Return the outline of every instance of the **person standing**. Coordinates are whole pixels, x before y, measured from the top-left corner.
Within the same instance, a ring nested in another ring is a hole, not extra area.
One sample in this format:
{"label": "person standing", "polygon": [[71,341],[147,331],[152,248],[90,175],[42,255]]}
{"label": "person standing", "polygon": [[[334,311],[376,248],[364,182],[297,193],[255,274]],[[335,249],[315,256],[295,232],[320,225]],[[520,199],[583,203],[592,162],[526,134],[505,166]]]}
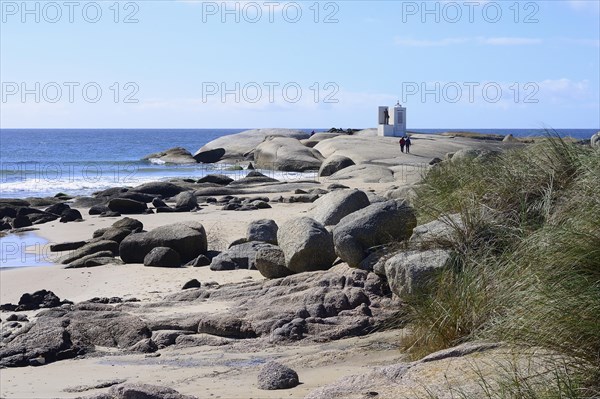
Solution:
{"label": "person standing", "polygon": [[410,153],[411,140],[410,137],[407,136],[405,141],[406,153]]}
{"label": "person standing", "polygon": [[400,146],[401,152],[404,153],[404,149],[405,147],[406,141],[404,137],[402,137],[399,142]]}

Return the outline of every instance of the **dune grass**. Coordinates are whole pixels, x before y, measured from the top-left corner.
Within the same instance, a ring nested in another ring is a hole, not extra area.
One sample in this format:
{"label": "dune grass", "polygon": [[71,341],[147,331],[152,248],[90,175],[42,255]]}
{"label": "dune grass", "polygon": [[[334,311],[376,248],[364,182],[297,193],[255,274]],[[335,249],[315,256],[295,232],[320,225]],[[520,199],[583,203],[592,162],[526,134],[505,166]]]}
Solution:
{"label": "dune grass", "polygon": [[518,378],[506,385],[504,396],[492,391],[488,397],[526,397],[536,398],[573,397],[587,398],[600,394],[600,244],[600,151],[564,141],[557,137],[549,137],[540,143],[482,159],[464,159],[442,163],[428,172],[417,192],[417,205],[420,223],[452,214],[460,214],[463,223],[455,226],[452,240],[432,244],[451,248],[458,255],[455,267],[441,273],[426,291],[407,299],[407,317],[411,331],[403,337],[402,344],[415,358],[473,339],[486,339],[507,342],[518,346],[543,348],[562,355],[568,359],[567,373],[556,378],[557,383],[543,388],[528,387],[526,394],[519,396]]}

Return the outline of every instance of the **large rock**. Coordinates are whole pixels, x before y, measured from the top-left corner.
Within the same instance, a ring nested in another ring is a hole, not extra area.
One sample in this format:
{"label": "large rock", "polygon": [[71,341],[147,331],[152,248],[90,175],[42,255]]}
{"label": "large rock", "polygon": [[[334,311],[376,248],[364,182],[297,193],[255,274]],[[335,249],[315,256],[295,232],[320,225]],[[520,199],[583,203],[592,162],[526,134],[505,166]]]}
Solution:
{"label": "large rock", "polygon": [[213,148],[215,149],[200,150],[193,155],[194,159],[199,163],[215,163],[219,161],[223,158],[227,151],[223,148]]}
{"label": "large rock", "polygon": [[233,179],[228,176],[220,174],[210,174],[201,178],[196,182],[199,183],[211,183],[220,185],[224,186],[234,181],[234,179]]}
{"label": "large rock", "polygon": [[100,251],[98,252],[84,256],[68,264],[64,269],[70,269],[88,267],[92,267],[101,265],[100,262],[94,263],[93,260],[100,258],[104,259],[108,258],[113,259],[114,253],[110,251]]}
{"label": "large rock", "polygon": [[32,222],[31,221],[27,216],[23,215],[18,216],[12,220],[12,227],[15,229],[32,226]]}
{"label": "large rock", "polygon": [[[437,272],[450,266],[452,257],[450,251],[440,250],[436,250],[400,252],[388,259],[384,265],[384,271],[389,285],[393,293],[400,297],[412,294],[423,292],[428,286]],[[374,272],[381,274],[382,270],[377,268]]]}
{"label": "large rock", "polygon": [[111,211],[109,207],[108,209],[108,206],[99,204],[100,205],[94,205],[90,207],[89,212],[88,210],[89,215],[100,215],[103,213]]}
{"label": "large rock", "polygon": [[60,216],[66,210],[71,209],[69,205],[65,203],[56,203],[45,209],[45,212],[51,213]]}
{"label": "large rock", "polygon": [[308,217],[301,217],[288,220],[279,228],[277,237],[279,245],[284,253],[286,262],[286,267],[295,273],[299,273],[307,271],[326,270],[331,267],[336,257],[331,235],[322,224]]}
{"label": "large rock", "polygon": [[82,220],[83,218],[81,214],[77,209],[73,209],[69,208],[69,209],[64,210],[61,215],[60,222],[63,223],[71,222],[79,220]]}
{"label": "large rock", "polygon": [[120,213],[121,214],[141,214],[145,212],[147,208],[146,203],[137,201],[131,199],[123,198],[114,198],[108,202],[108,207],[111,211]]}
{"label": "large rock", "polygon": [[175,206],[177,210],[190,211],[197,208],[198,204],[196,196],[191,191],[186,191],[177,195],[175,198],[176,203]]}
{"label": "large rock", "polygon": [[314,219],[326,226],[336,225],[344,217],[352,213],[370,205],[369,197],[362,191],[354,189],[352,190],[337,190],[327,194],[315,201],[309,212]]}
{"label": "large rock", "polygon": [[[134,188],[133,191],[141,193],[149,194],[154,196],[159,195],[166,198],[175,196],[186,189],[175,184],[167,182],[151,182],[140,185]],[[152,199],[150,197],[149,203]]]}
{"label": "large rock", "polygon": [[318,170],[324,159],[322,155],[315,149],[304,146],[299,140],[287,137],[270,137],[257,146],[254,152],[254,157],[255,163],[258,168],[286,171],[297,171]]}
{"label": "large rock", "polygon": [[179,164],[193,164],[197,163],[190,152],[185,149],[181,147],[175,147],[165,151],[151,154],[150,154],[141,159],[155,162],[157,161],[166,163]]}
{"label": "large rock", "polygon": [[218,271],[238,269],[256,269],[255,261],[257,252],[263,248],[271,248],[275,246],[264,242],[254,241],[233,245],[228,249],[215,257],[212,261],[210,266],[211,270]]}
{"label": "large rock", "polygon": [[51,291],[43,290],[39,290],[31,294],[27,293],[23,294],[20,298],[18,305],[15,310],[20,311],[34,310],[42,308],[52,308],[60,306],[62,304],[60,298]]}
{"label": "large rock", "polygon": [[319,176],[323,177],[330,176],[339,171],[345,168],[356,164],[353,160],[345,156],[339,155],[333,155],[324,160],[319,170]]}
{"label": "large rock", "polygon": [[333,238],[337,255],[352,267],[358,267],[363,259],[367,257],[369,248],[389,243],[408,239],[416,225],[416,219],[414,210],[402,201],[391,200],[370,205],[343,218],[336,226],[333,231]]}
{"label": "large rock", "polygon": [[144,266],[167,267],[177,267],[181,266],[181,260],[180,256],[177,252],[170,248],[166,247],[154,247],[144,258]]}
{"label": "large rock", "polygon": [[116,196],[113,198],[124,198],[129,199],[140,202],[146,203],[150,203],[154,197],[155,196],[151,194],[147,194],[139,192],[132,191],[128,191],[128,192],[123,193]]}
{"label": "large rock", "polygon": [[67,242],[55,244],[51,244],[50,247],[50,251],[53,252],[58,252],[71,250],[75,250],[80,248],[87,244],[87,242],[85,241],[78,241],[74,242]]}
{"label": "large rock", "polygon": [[107,240],[116,242],[120,244],[124,238],[131,234],[132,230],[126,228],[110,227],[103,230],[102,234],[96,239],[101,240]]}
{"label": "large rock", "polygon": [[127,263],[143,263],[145,257],[154,247],[168,247],[174,250],[180,255],[182,263],[186,263],[201,254],[205,254],[207,250],[207,239],[204,227],[198,222],[187,221],[185,222],[161,226],[149,232],[132,234],[126,237],[120,244],[119,251],[122,260]]}
{"label": "large rock", "polygon": [[299,130],[285,129],[256,129],[246,131],[236,134],[224,136],[218,138],[206,144],[195,153],[194,157],[198,162],[211,163],[227,159],[237,160],[246,158],[253,150],[269,136],[274,136],[291,137],[299,140],[308,138],[309,134]]}
{"label": "large rock", "polygon": [[272,248],[263,248],[258,251],[255,258],[256,263],[256,267],[263,276],[269,279],[282,278],[293,274],[293,272],[285,266],[285,256],[282,250],[276,246]]}
{"label": "large rock", "polygon": [[86,256],[101,252],[107,251],[114,255],[118,255],[119,251],[119,245],[117,242],[108,240],[99,240],[101,241],[91,242],[67,254],[60,259],[60,263],[65,264],[69,264],[77,260]]}
{"label": "large rock", "polygon": [[119,228],[124,228],[133,231],[139,231],[143,230],[143,223],[136,219],[126,217],[123,218],[117,221],[112,224],[112,227]]}
{"label": "large rock", "polygon": [[257,377],[258,381],[258,388],[264,390],[288,389],[297,386],[299,382],[298,374],[292,369],[277,362],[271,361],[262,367]]}
{"label": "large rock", "polygon": [[599,131],[591,137],[590,141],[590,145],[593,147],[600,147],[600,131]]}
{"label": "large rock", "polygon": [[414,243],[431,245],[434,244],[444,244],[451,241],[456,232],[462,230],[464,226],[461,219],[460,214],[452,214],[419,226],[414,228],[410,241]]}
{"label": "large rock", "polygon": [[270,219],[262,219],[251,222],[247,228],[246,239],[248,241],[260,241],[269,243],[277,245],[277,237],[278,227],[275,221]]}

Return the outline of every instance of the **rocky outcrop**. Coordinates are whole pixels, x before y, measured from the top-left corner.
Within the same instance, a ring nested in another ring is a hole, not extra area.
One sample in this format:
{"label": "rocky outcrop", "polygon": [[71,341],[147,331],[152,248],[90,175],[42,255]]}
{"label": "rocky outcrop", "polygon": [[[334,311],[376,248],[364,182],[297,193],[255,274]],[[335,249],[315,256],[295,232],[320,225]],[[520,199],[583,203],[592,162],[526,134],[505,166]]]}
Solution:
{"label": "rocky outcrop", "polygon": [[100,310],[77,310],[76,307],[85,308],[81,305],[76,305],[72,309],[58,308],[46,310],[39,313],[36,321],[4,339],[4,345],[0,350],[0,367],[18,367],[32,365],[41,365],[60,360],[67,359],[92,351],[97,346],[127,348],[142,340],[150,337],[150,331],[144,322],[137,317],[123,312]]}
{"label": "rocky outcrop", "polygon": [[121,243],[119,247],[119,253],[123,261],[127,263],[143,263],[145,257],[154,247],[169,247],[179,254],[183,263],[190,261],[201,254],[205,254],[207,250],[207,239],[204,227],[200,223],[191,221],[161,226],[149,232],[132,234],[126,237]]}
{"label": "rocky outcrop", "polygon": [[331,235],[322,224],[308,217],[301,217],[288,220],[279,228],[277,236],[279,244],[285,256],[286,267],[295,273],[308,271],[325,270],[331,267],[336,257],[334,249]]}
{"label": "rocky outcrop", "polygon": [[366,194],[362,191],[354,189],[352,190],[337,190],[329,193],[315,201],[309,213],[315,220],[326,226],[336,225],[344,217],[371,204]]}
{"label": "rocky outcrop", "polygon": [[259,389],[266,390],[288,389],[297,386],[299,382],[298,374],[290,368],[274,361],[270,361],[262,367],[257,377],[258,384],[257,385]]}
{"label": "rocky outcrop", "polygon": [[303,339],[322,341],[367,334],[387,319],[396,309],[396,301],[392,298],[385,281],[376,274],[340,265],[325,271],[295,274],[284,278],[229,284],[218,287],[204,286],[198,289],[189,289],[167,297],[167,301],[212,301],[233,303],[228,310],[217,314],[198,314],[196,319],[188,317],[184,320],[156,320],[149,324],[167,329],[191,330],[195,325],[199,333],[239,339],[243,338],[262,337],[272,342],[293,341]]}
{"label": "rocky outcrop", "polygon": [[162,163],[181,164],[193,164],[197,163],[190,152],[185,149],[181,147],[175,147],[164,151],[147,155],[141,160],[147,160],[153,162],[157,161]]}
{"label": "rocky outcrop", "polygon": [[352,159],[342,155],[332,155],[324,160],[319,170],[319,176],[323,177],[330,176],[339,171],[350,166],[356,165]]}
{"label": "rocky outcrop", "polygon": [[286,171],[296,171],[301,172],[309,170],[318,170],[324,159],[320,153],[316,150],[305,146],[297,139],[286,137],[269,137],[254,149],[254,157],[255,163],[258,168]]}
{"label": "rocky outcrop", "polygon": [[390,243],[404,240],[409,238],[416,223],[415,211],[404,202],[391,200],[385,202],[377,203],[357,211],[343,218],[336,226],[333,231],[333,238],[336,252],[338,256],[352,267],[358,267],[363,259],[367,257],[369,248]]}
{"label": "rocky outcrop", "polygon": [[244,159],[261,143],[269,136],[274,136],[295,138],[299,140],[308,138],[309,134],[299,130],[285,129],[256,129],[221,137],[206,144],[195,153],[194,157],[198,162],[211,163],[223,160],[235,160]]}

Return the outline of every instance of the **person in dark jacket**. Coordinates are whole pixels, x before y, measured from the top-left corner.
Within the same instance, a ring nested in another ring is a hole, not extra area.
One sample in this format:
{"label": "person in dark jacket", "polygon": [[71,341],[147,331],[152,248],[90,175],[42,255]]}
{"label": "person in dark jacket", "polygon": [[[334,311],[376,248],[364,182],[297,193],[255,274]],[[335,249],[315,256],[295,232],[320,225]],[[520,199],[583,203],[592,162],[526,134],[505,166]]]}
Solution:
{"label": "person in dark jacket", "polygon": [[410,137],[407,136],[405,140],[406,153],[410,153],[411,140]]}

